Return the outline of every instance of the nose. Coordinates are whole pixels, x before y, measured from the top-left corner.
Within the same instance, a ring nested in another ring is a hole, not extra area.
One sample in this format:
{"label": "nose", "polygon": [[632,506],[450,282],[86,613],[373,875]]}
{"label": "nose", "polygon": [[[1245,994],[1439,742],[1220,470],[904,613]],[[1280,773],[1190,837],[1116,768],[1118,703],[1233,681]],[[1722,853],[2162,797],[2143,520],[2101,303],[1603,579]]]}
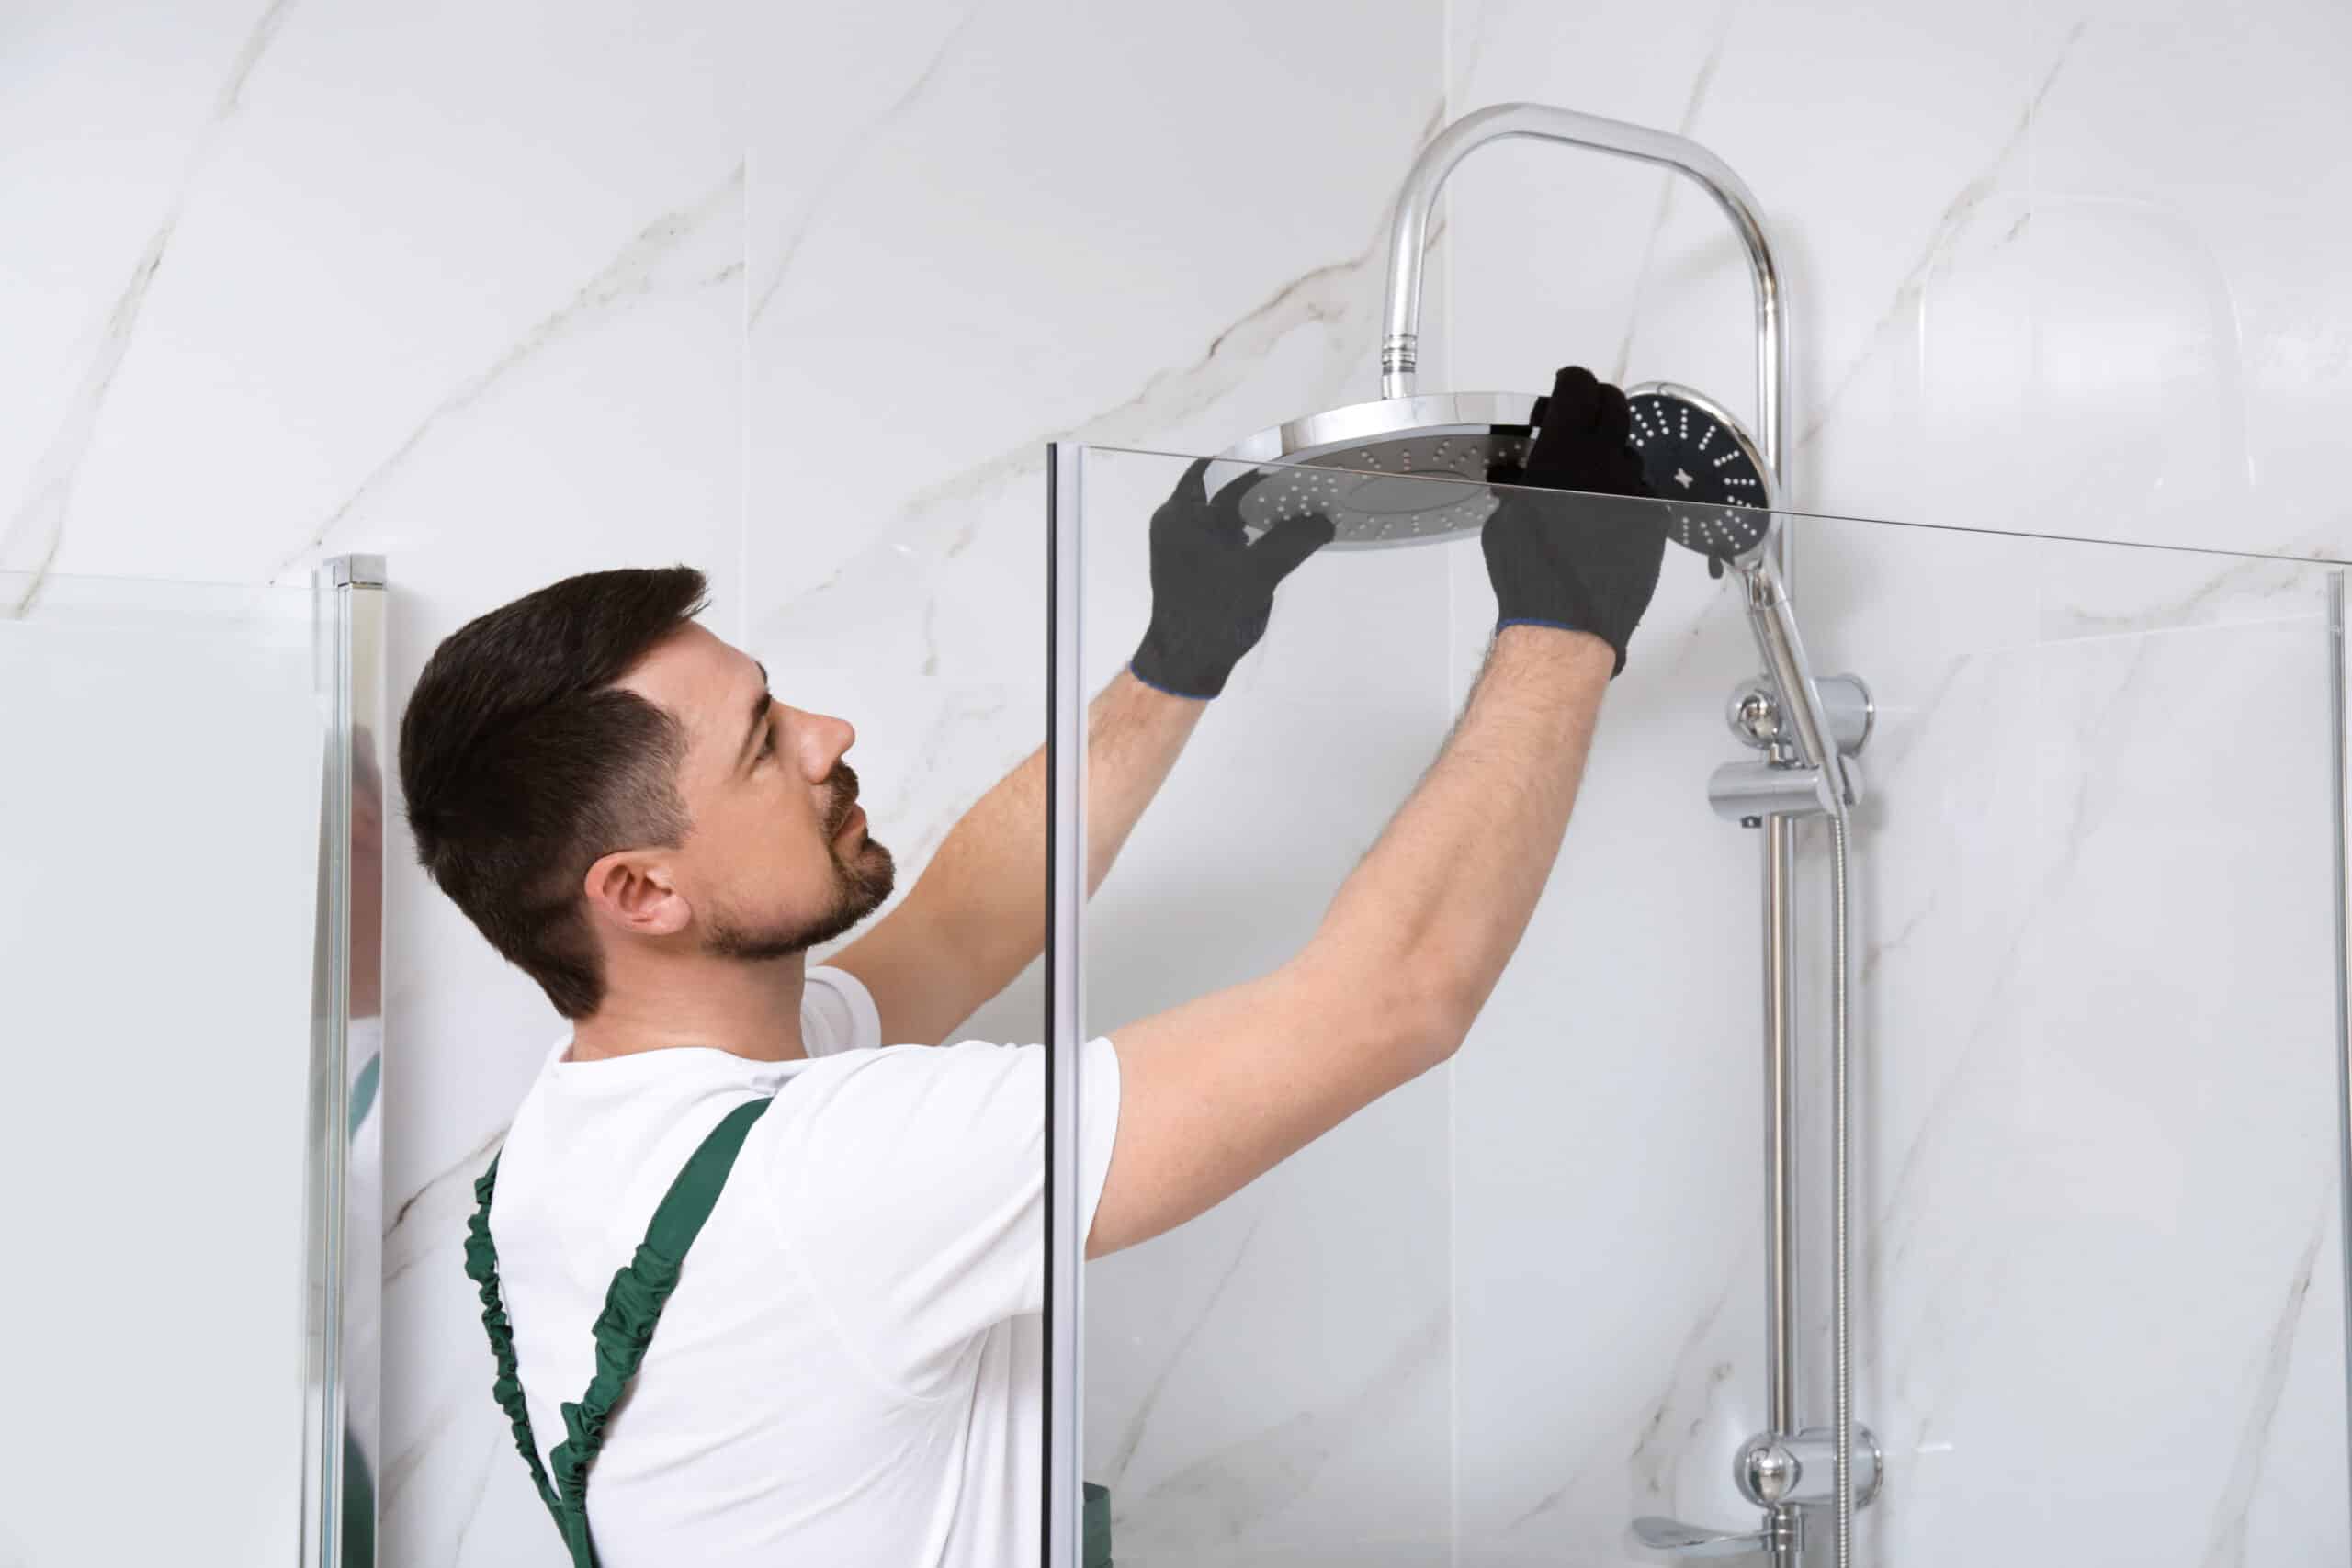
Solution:
{"label": "nose", "polygon": [[838,719],[821,712],[811,712],[809,728],[819,751],[816,779],[830,776],[843,752],[858,743],[858,732],[847,719]]}

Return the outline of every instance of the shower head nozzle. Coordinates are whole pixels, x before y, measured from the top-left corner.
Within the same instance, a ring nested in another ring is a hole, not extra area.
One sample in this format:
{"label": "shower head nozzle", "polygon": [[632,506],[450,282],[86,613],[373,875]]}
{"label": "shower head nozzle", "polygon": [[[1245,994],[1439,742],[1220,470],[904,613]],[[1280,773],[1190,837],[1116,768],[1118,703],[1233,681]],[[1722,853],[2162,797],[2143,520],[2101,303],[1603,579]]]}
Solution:
{"label": "shower head nozzle", "polygon": [[1330,518],[1338,533],[1329,548],[1389,547],[1464,536],[1477,532],[1497,502],[1487,482],[1491,464],[1522,462],[1529,447],[1535,398],[1517,393],[1451,393],[1387,399],[1330,410],[1264,430],[1227,448],[1206,477],[1212,492],[1258,467],[1295,468],[1257,484],[1241,504],[1243,522],[1253,535],[1288,514],[1315,510]]}
{"label": "shower head nozzle", "polygon": [[[1206,476],[1212,492],[1257,468],[1293,468],[1253,487],[1240,506],[1244,525],[1253,538],[1286,515],[1317,511],[1331,519],[1337,533],[1329,548],[1385,548],[1476,535],[1498,502],[1488,474],[1523,465],[1545,400],[1524,393],[1419,394],[1351,405],[1271,427],[1230,446]],[[1673,507],[1668,526],[1676,541],[1715,560],[1736,558],[1762,541],[1770,523],[1770,486],[1754,444],[1724,411],[1694,391],[1668,383],[1650,383],[1626,389],[1634,418],[1633,441],[1652,490]],[[1733,509],[1758,508],[1752,523]]]}
{"label": "shower head nozzle", "polygon": [[1641,456],[1645,479],[1653,492],[1670,506],[1669,533],[1676,542],[1710,558],[1711,569],[1720,575],[1723,562],[1737,559],[1761,545],[1769,533],[1775,497],[1770,474],[1754,441],[1725,410],[1698,391],[1669,382],[1650,382],[1625,389],[1632,423],[1631,444]]}

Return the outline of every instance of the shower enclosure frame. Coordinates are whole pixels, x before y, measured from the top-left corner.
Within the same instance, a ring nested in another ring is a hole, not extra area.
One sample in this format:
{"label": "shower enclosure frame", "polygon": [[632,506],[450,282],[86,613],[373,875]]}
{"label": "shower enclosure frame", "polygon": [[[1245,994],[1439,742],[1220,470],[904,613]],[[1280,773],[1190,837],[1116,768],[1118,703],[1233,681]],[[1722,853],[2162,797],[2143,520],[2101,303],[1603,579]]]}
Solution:
{"label": "shower enclosure frame", "polygon": [[313,663],[323,720],[306,1150],[301,1525],[298,1561],[302,1568],[375,1568],[378,1491],[373,1477],[365,1478],[365,1498],[355,1497],[346,1456],[380,1456],[380,1331],[356,1349],[345,1328],[355,1303],[381,1320],[380,1252],[370,1248],[373,1269],[356,1267],[346,1242],[356,1225],[380,1235],[382,1213],[363,1197],[381,1193],[381,1137],[361,1138],[370,1121],[382,1124],[381,1053],[372,1065],[350,1059],[353,1024],[381,1021],[383,843],[386,819],[383,769],[388,750],[385,653],[387,572],[380,556],[351,554],[323,561],[312,576]]}
{"label": "shower enclosure frame", "polygon": [[2345,1312],[2347,1459],[2352,1461],[2352,583],[2341,568],[2331,573],[2328,589],[2328,632],[2331,730],[2329,759],[2331,781],[2335,939],[2334,944],[2338,1130],[2339,1259]]}

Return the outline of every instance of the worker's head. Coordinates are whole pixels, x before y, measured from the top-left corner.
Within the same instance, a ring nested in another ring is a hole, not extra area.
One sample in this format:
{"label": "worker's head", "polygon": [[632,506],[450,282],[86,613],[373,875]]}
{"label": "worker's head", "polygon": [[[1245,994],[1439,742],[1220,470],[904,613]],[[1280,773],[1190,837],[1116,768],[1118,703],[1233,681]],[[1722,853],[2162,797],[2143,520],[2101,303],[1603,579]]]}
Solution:
{"label": "worker's head", "polygon": [[763,668],[693,620],[705,603],[702,574],[684,567],[591,573],[566,579],[481,616],[444,640],[427,662],[401,720],[399,768],[421,863],[502,953],[534,977],[565,1017],[586,1018],[605,1000],[609,958],[707,953],[752,962],[788,957],[847,931],[889,896],[895,869],[888,850],[851,825],[857,776],[841,759],[855,738],[849,723],[773,701]]}

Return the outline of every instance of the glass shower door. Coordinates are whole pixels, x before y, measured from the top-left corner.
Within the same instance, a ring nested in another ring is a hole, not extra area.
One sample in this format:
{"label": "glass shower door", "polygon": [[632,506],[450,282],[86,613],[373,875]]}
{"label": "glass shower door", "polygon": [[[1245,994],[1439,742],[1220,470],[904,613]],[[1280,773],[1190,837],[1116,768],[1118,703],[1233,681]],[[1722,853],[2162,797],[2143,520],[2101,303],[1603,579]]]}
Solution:
{"label": "glass shower door", "polygon": [[[2098,1562],[2288,1568],[2352,1552],[2346,1360],[2341,926],[2335,564],[1787,513],[1796,604],[1816,680],[1851,673],[1871,697],[1851,817],[1849,1338],[1853,1416],[1883,1457],[1883,1487],[1856,1519],[1853,1562],[1880,1568]],[[1120,1565],[1657,1563],[1628,1531],[1640,1517],[1685,1521],[1691,1540],[1761,1529],[1734,1461],[1770,1422],[1760,860],[1752,811],[1794,811],[1794,1252],[1787,1308],[1795,1428],[1829,1428],[1835,1407],[1827,829],[1795,795],[1760,807],[1724,782],[1757,757],[1725,716],[1760,663],[1740,583],[1670,547],[1658,594],[1611,691],[1562,852],[1517,953],[1453,1060],[1372,1105],[1197,1220],[1086,1269],[1062,1401],[1086,1479],[1109,1485]],[[1491,636],[1495,605],[1475,537],[1406,548],[1324,553],[1284,585],[1263,644],[1236,671],[1091,903],[1057,905],[1057,960],[1078,964],[1081,1038],[1266,973],[1288,960],[1445,740]],[[1088,447],[1056,494],[1078,527],[1081,598],[1057,647],[1081,650],[1084,696],[1117,676],[1148,614],[1146,522],[1191,459]],[[1629,503],[1548,492],[1527,500],[1570,527],[1602,525]],[[1804,1508],[1803,1563],[1832,1562],[1829,1511]]]}
{"label": "glass shower door", "polygon": [[305,1556],[305,1339],[318,1319],[306,1264],[306,1188],[321,862],[321,782],[333,716],[314,676],[312,589],[58,579],[7,583],[0,598],[19,608],[0,633],[0,1011],[9,1049],[0,1073],[0,1183],[12,1260],[0,1298],[0,1343],[10,1347],[7,1416],[0,1425],[0,1562],[63,1567],[141,1562],[289,1562]]}

